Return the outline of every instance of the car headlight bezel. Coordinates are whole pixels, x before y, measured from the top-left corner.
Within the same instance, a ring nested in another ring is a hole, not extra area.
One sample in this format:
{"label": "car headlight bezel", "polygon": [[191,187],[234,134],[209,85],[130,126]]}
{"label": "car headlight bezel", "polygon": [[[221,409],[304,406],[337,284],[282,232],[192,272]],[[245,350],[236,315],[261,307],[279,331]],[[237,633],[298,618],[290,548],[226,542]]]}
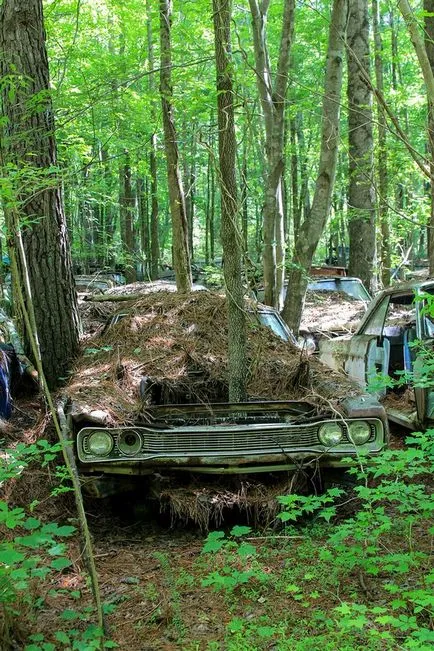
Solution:
{"label": "car headlight bezel", "polygon": [[[361,420],[348,423],[348,438],[351,443],[356,446],[364,445],[368,442],[371,437],[372,433],[371,425],[366,421]],[[364,431],[363,435],[360,435],[360,429],[364,427]],[[356,431],[359,430],[359,433]]]}
{"label": "car headlight bezel", "polygon": [[318,430],[318,438],[321,444],[328,448],[334,447],[342,443],[344,436],[344,432],[343,428],[341,424],[337,422],[326,422],[321,425]]}
{"label": "car headlight bezel", "polygon": [[[128,457],[132,457],[140,453],[143,443],[142,437],[136,430],[132,429],[126,430],[121,430],[118,437],[117,444],[120,453]],[[129,444],[127,440],[130,437],[134,437],[135,441],[134,444]]]}
{"label": "car headlight bezel", "polygon": [[[114,440],[112,435],[108,431],[104,430],[94,430],[88,435],[86,443],[86,447],[90,455],[97,457],[107,457],[113,449],[114,444]],[[99,439],[99,447],[95,440]],[[105,442],[105,445],[102,443]]]}

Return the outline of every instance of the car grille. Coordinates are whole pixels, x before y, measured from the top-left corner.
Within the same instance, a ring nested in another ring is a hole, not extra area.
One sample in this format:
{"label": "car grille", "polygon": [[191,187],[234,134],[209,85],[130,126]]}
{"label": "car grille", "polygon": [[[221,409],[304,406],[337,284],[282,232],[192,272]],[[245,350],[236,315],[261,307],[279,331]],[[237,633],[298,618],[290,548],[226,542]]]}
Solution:
{"label": "car grille", "polygon": [[191,431],[187,429],[175,432],[153,433],[146,433],[143,448],[144,453],[157,453],[192,456],[205,454],[207,456],[226,454],[244,454],[258,452],[263,453],[279,453],[286,449],[303,446],[318,446],[317,427],[311,426],[306,428],[294,427],[289,431],[287,427],[272,429],[256,429],[250,425],[248,432],[243,428],[229,428],[225,431]]}
{"label": "car grille", "polygon": [[[297,450],[323,450],[324,448],[318,439],[318,424],[288,426],[280,424],[264,427],[264,425],[236,426],[200,428],[191,427],[177,428],[173,430],[152,430],[142,427],[106,431],[111,433],[114,439],[114,446],[108,458],[125,459],[125,455],[119,450],[117,442],[121,431],[129,430],[138,434],[142,441],[141,449],[134,458],[142,460],[163,457],[171,458],[229,456],[280,454]],[[89,455],[87,440],[93,429],[80,431],[79,436],[85,455]],[[350,444],[349,440],[345,434],[340,444],[333,449],[337,451]],[[369,442],[375,440],[375,425],[371,423],[371,435]]]}

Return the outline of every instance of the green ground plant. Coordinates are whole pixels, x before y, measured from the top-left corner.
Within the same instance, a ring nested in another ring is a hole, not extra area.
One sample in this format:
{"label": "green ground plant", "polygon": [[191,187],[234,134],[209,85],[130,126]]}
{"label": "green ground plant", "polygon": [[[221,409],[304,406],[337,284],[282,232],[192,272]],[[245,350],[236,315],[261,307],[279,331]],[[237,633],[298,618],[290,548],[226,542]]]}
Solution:
{"label": "green ground plant", "polygon": [[[17,630],[17,622],[26,619],[36,625],[38,611],[44,607],[46,598],[65,597],[75,606],[81,600],[81,592],[77,590],[60,590],[43,588],[51,577],[53,579],[72,565],[66,540],[76,533],[75,526],[42,521],[33,514],[38,501],[32,501],[27,508],[9,506],[6,500],[0,499],[0,527],[6,532],[0,544],[0,638],[3,644],[2,649],[16,648],[16,635],[20,639],[26,639],[25,631]],[[61,612],[58,623],[59,630],[53,627],[52,640],[47,640],[43,633],[32,633],[23,645],[24,651],[55,651],[59,649],[69,649],[79,651],[88,651],[101,648],[101,630],[92,623],[93,608],[72,607]],[[53,445],[43,439],[32,445],[18,444],[15,448],[3,450],[0,465],[0,485],[9,480],[18,479],[23,472],[34,464],[44,467],[53,462],[61,449],[61,443]],[[67,474],[61,466],[56,473],[60,483],[53,489],[52,494],[57,495],[72,489],[65,482]],[[104,641],[104,648],[113,648],[117,646],[114,642]],[[73,623],[73,628],[63,629]]]}
{"label": "green ground plant", "polygon": [[[385,451],[368,465],[360,458],[360,467],[352,469],[356,482],[353,499],[336,487],[319,496],[286,495],[279,498],[283,510],[279,517],[284,526],[281,535],[269,534],[267,545],[255,545],[253,532],[247,527],[234,527],[228,535],[224,531],[211,532],[204,543],[203,554],[213,554],[213,571],[203,575],[202,584],[222,593],[231,604],[232,619],[227,624],[225,648],[232,650],[274,648],[301,651],[316,649],[408,649],[429,650],[434,642],[434,573],[432,569],[432,548],[434,537],[434,503],[430,481],[434,468],[434,430],[408,437],[406,449]],[[249,601],[264,603],[264,615],[250,620],[244,615]],[[286,558],[282,570],[272,574],[265,572],[270,558]],[[340,511],[352,499],[357,500],[358,512],[345,519],[341,518]],[[261,591],[247,590],[261,583]],[[286,607],[282,609],[282,594]]]}

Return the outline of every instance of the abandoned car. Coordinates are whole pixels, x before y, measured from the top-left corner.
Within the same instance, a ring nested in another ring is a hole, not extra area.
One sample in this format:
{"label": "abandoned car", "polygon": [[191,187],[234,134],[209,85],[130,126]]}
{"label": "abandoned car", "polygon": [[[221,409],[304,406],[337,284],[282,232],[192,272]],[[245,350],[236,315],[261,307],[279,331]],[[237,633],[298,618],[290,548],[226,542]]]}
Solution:
{"label": "abandoned car", "polygon": [[[359,278],[342,276],[312,277],[307,288],[299,331],[300,341],[304,341],[317,349],[320,340],[346,334],[354,331],[365,312],[371,300],[371,296]],[[263,290],[258,293],[258,300],[263,300],[264,294]]]}
{"label": "abandoned car", "polygon": [[434,279],[422,282],[412,282],[394,286],[382,291],[375,297],[353,336],[345,336],[320,342],[320,359],[333,369],[346,371],[361,387],[369,389],[371,393],[381,399],[390,420],[411,429],[428,427],[434,423],[434,379],[432,375],[434,332]]}
{"label": "abandoned car", "polygon": [[63,410],[75,448],[80,470],[87,486],[99,494],[107,494],[100,486],[115,476],[178,473],[206,473],[239,475],[247,473],[267,473],[305,468],[318,470],[320,466],[349,467],[361,452],[376,455],[386,446],[388,434],[387,421],[383,406],[342,373],[332,371],[316,359],[306,357],[294,343],[292,335],[278,313],[270,308],[251,305],[247,313],[248,333],[247,351],[249,370],[246,380],[248,396],[244,403],[228,404],[227,318],[225,297],[209,292],[199,292],[187,295],[162,292],[145,296],[111,318],[104,329],[88,346],[67,389]]}

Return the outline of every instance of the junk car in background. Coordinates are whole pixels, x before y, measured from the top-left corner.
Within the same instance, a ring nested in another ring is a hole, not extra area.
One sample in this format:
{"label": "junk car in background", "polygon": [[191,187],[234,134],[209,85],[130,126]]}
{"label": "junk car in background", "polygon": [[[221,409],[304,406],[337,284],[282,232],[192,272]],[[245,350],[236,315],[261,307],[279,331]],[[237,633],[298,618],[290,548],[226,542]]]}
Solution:
{"label": "junk car in background", "polygon": [[389,419],[411,429],[433,426],[434,422],[434,378],[432,372],[434,333],[434,280],[419,282],[415,281],[391,287],[379,293],[372,302],[354,334],[320,342],[320,359],[335,370],[344,370],[363,388],[371,387],[372,393],[381,399],[386,409]]}

